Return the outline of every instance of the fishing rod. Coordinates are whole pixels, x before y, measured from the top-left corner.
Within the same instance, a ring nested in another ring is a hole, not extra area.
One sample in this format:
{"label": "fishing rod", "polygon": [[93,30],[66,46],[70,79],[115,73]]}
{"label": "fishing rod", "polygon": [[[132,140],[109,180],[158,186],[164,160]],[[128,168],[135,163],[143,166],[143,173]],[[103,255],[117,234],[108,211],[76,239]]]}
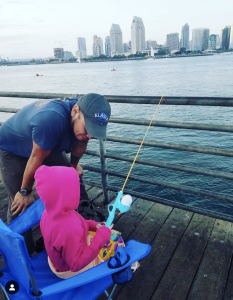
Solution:
{"label": "fishing rod", "polygon": [[157,106],[153,116],[148,126],[147,130],[141,143],[138,150],[130,169],[123,185],[122,189],[118,193],[118,195],[114,203],[115,204],[109,204],[108,207],[109,216],[105,224],[105,226],[109,228],[111,225],[114,219],[116,210],[117,209],[122,213],[127,212],[129,209],[132,203],[132,196],[128,195],[123,196],[123,192],[131,172],[138,156],[142,146],[147,135],[156,113],[163,99],[163,94]]}

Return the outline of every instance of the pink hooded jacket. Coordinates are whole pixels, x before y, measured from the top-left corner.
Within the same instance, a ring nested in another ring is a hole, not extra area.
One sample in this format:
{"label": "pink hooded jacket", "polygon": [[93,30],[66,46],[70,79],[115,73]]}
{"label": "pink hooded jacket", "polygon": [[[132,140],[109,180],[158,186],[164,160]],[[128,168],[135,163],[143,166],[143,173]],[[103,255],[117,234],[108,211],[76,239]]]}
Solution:
{"label": "pink hooded jacket", "polygon": [[[40,224],[41,230],[44,240],[46,250],[49,257],[59,272],[69,271],[76,272],[83,268],[96,258],[100,250],[110,239],[111,231],[104,226],[96,229],[97,222],[90,220],[85,220],[81,215],[74,211],[79,205],[80,191],[79,176],[74,168],[64,167],[52,167],[42,166],[35,172],[36,188],[38,193],[45,207]],[[89,230],[96,231],[96,235],[94,236],[91,244],[87,246],[87,236]]]}

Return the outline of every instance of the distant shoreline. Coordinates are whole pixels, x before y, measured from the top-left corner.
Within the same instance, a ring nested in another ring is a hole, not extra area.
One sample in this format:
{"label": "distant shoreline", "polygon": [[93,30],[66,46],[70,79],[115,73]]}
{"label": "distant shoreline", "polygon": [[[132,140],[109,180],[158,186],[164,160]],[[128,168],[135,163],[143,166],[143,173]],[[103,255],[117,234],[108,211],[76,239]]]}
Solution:
{"label": "distant shoreline", "polygon": [[142,60],[153,59],[153,60],[169,58],[181,58],[192,57],[201,56],[203,57],[208,56],[212,56],[216,54],[195,54],[193,55],[186,55],[168,56],[147,57],[139,58],[141,57],[137,58],[126,59],[128,58],[122,59],[116,59],[100,60],[96,60],[82,61],[81,63],[98,62],[104,62],[125,61],[129,61]]}
{"label": "distant shoreline", "polygon": [[80,63],[96,62],[107,62],[122,61],[131,61],[135,60],[133,61],[138,60],[146,60],[152,57],[148,57],[144,58],[146,57],[141,58],[143,57],[140,57],[136,58],[131,58],[115,59],[111,59],[99,60],[91,59],[93,60],[83,61]]}
{"label": "distant shoreline", "polygon": [[171,56],[163,57],[165,56],[161,57],[155,57],[155,59],[172,58],[185,58],[190,57],[203,56],[201,57],[208,56],[212,56],[216,54],[195,54],[193,55],[183,55]]}
{"label": "distant shoreline", "polygon": [[[94,59],[86,61],[82,61],[81,63],[101,62],[107,62],[126,61],[134,61],[149,60],[147,59],[153,60],[171,58],[178,58],[203,57],[208,56],[219,55],[222,53],[218,53],[214,54],[203,54],[183,55],[165,56],[145,57],[124,58],[122,59],[110,59],[102,60]],[[2,66],[13,66],[32,65],[50,65],[59,64],[76,63],[80,63],[78,62],[54,62],[50,63],[46,62],[35,63],[23,62],[12,62],[14,63],[0,64],[0,68]]]}

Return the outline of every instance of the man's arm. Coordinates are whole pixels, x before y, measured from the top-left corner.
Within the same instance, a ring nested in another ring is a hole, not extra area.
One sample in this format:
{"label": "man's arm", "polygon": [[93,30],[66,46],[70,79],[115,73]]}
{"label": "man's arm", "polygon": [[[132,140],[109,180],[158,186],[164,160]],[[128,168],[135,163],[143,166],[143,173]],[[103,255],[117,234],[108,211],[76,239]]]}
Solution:
{"label": "man's arm", "polygon": [[80,141],[76,144],[75,144],[73,148],[72,147],[71,156],[70,167],[72,167],[76,169],[78,173],[78,175],[83,175],[83,171],[81,166],[77,164],[79,163],[79,161],[85,152],[87,147],[88,141],[89,140],[84,140],[86,141]]}
{"label": "man's arm", "polygon": [[[21,188],[26,188],[24,189],[32,190],[33,185],[34,181],[34,176],[36,171],[42,164],[44,160],[49,154],[52,151],[46,151],[42,149],[33,141],[33,147],[32,151],[31,156],[30,156],[25,169],[22,183]],[[31,193],[25,196],[23,196],[18,192],[15,196],[14,200],[11,207],[11,211],[13,212],[13,215],[18,215],[22,213],[28,207],[34,202],[34,199]]]}

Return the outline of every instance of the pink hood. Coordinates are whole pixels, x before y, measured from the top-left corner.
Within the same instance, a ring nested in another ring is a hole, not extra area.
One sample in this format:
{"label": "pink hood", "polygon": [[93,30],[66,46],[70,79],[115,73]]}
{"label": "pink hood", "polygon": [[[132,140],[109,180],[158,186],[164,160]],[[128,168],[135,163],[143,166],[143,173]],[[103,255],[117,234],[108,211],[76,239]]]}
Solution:
{"label": "pink hood", "polygon": [[[52,167],[42,166],[35,172],[36,188],[38,193],[45,206],[45,209],[42,215],[40,226],[44,241],[46,250],[49,257],[58,272],[61,272],[70,270],[74,272],[78,271],[86,266],[96,258],[101,248],[110,240],[111,233],[110,229],[103,226],[96,230],[97,223],[92,220],[86,220],[78,213],[74,210],[78,208],[80,195],[80,189],[79,176],[74,168],[64,167]],[[96,231],[96,235],[94,236],[91,244],[87,246],[87,236],[89,231]]]}
{"label": "pink hood", "polygon": [[43,165],[37,170],[35,174],[36,186],[37,191],[45,206],[47,212],[51,218],[61,217],[61,216],[70,212],[78,208],[79,204],[80,194],[80,189],[79,176],[74,168],[62,167],[48,167]]}

